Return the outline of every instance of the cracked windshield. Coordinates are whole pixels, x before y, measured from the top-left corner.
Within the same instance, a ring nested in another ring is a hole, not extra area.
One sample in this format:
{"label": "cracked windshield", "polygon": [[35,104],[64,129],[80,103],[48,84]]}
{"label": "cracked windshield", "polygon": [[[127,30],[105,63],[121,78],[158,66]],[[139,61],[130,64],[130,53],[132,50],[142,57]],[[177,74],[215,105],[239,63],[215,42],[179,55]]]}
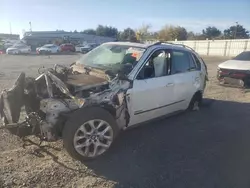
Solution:
{"label": "cracked windshield", "polygon": [[52,187],[103,188],[250,188],[250,182],[250,45],[250,0],[231,1],[165,0],[105,0],[44,0],[40,1],[24,0],[0,0],[0,163],[0,188],[48,188]]}

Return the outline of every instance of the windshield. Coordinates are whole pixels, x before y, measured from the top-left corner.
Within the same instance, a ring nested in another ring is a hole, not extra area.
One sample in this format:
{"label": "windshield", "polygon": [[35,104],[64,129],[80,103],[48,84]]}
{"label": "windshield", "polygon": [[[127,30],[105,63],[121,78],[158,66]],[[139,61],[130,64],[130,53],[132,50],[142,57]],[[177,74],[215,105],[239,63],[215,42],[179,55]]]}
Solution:
{"label": "windshield", "polygon": [[113,65],[130,63],[134,65],[138,62],[142,55],[145,50],[144,48],[137,47],[133,46],[116,44],[104,44],[102,45],[97,47],[91,51],[81,57],[81,58],[77,63],[93,67],[109,67]]}
{"label": "windshield", "polygon": [[246,51],[244,52],[243,52],[238,55],[234,58],[232,59],[235,60],[246,61],[250,61],[250,51]]}

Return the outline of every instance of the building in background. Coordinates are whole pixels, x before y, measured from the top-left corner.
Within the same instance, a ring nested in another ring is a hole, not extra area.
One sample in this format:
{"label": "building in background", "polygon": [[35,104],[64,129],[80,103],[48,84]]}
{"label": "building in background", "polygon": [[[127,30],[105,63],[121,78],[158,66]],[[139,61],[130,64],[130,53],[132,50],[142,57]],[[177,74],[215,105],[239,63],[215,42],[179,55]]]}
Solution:
{"label": "building in background", "polygon": [[99,36],[73,32],[57,31],[31,31],[29,32],[25,32],[22,39],[26,44],[31,46],[33,50],[34,49],[45,44],[51,43],[58,44],[58,45],[63,43],[82,44],[92,43],[101,44],[107,42],[111,42],[116,40],[115,38]]}
{"label": "building in background", "polygon": [[16,34],[8,34],[0,33],[0,39],[3,40],[20,40],[20,35]]}
{"label": "building in background", "polygon": [[4,50],[5,52],[5,49],[20,41],[20,35],[16,34],[8,34],[0,33],[0,50]]}

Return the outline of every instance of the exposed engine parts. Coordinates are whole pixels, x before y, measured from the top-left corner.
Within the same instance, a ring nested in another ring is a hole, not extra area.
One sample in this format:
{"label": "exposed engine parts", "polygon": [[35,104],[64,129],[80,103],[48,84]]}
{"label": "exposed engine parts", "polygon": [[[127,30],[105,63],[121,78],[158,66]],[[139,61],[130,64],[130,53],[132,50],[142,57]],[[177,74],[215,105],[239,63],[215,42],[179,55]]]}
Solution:
{"label": "exposed engine parts", "polygon": [[[61,137],[62,130],[65,123],[70,117],[70,113],[79,109],[94,105],[97,105],[110,111],[116,120],[119,127],[123,128],[127,126],[129,122],[129,116],[127,108],[125,92],[129,86],[129,82],[117,80],[115,84],[114,83],[109,85],[106,81],[100,84],[95,84],[82,86],[76,85],[71,85],[67,84],[68,77],[73,74],[72,69],[65,67],[56,65],[53,69],[49,69],[39,70],[40,75],[36,79],[28,77],[25,78],[25,74],[23,73],[19,76],[14,86],[8,91],[3,91],[1,95],[0,106],[1,118],[3,118],[5,123],[4,127],[12,131],[15,130],[19,136],[34,135],[39,136],[41,140],[54,141]],[[22,106],[24,107],[27,115],[24,121],[20,122],[19,121]],[[26,129],[26,134],[18,134],[19,129]],[[97,81],[103,80],[100,78],[96,78]]]}

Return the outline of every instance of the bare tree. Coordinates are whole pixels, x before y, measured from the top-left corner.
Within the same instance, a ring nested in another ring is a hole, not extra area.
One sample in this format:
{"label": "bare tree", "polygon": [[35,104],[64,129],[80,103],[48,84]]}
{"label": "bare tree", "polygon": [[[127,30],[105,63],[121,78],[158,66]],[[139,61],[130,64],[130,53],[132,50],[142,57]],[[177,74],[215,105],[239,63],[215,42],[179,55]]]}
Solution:
{"label": "bare tree", "polygon": [[135,30],[136,32],[136,37],[138,41],[141,41],[146,40],[149,35],[149,30],[151,27],[151,25],[149,24],[143,24],[142,26]]}

